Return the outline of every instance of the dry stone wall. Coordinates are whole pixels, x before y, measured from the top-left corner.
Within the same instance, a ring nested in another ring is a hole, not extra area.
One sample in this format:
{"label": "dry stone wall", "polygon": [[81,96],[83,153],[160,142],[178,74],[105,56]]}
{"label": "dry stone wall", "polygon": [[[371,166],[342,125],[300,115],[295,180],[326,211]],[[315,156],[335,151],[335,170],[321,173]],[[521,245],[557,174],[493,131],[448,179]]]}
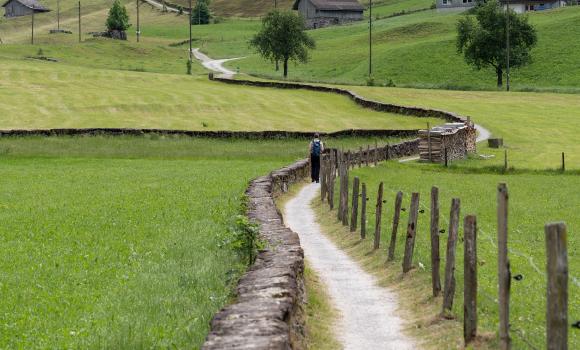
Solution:
{"label": "dry stone wall", "polygon": [[[267,139],[302,138],[311,138],[315,131],[305,132],[291,131],[200,131],[157,129],[108,128],[107,128],[68,128],[64,129],[22,129],[0,130],[0,137],[45,136],[95,136],[99,135],[114,136],[124,135],[133,136],[141,136],[149,134],[170,135],[177,135],[193,137],[254,139],[258,140]],[[418,130],[381,130],[350,129],[319,134],[325,137],[408,137],[417,135]]]}
{"label": "dry stone wall", "polygon": [[304,349],[304,327],[302,313],[304,294],[303,274],[304,270],[304,258],[298,235],[286,227],[274,201],[276,195],[287,190],[290,185],[309,175],[309,160],[301,160],[287,167],[274,171],[269,175],[253,180],[246,192],[249,203],[247,216],[259,224],[261,237],[267,242],[267,247],[260,252],[255,263],[239,282],[237,289],[237,301],[217,313],[211,322],[211,330],[202,349],[206,350],[223,349]]}

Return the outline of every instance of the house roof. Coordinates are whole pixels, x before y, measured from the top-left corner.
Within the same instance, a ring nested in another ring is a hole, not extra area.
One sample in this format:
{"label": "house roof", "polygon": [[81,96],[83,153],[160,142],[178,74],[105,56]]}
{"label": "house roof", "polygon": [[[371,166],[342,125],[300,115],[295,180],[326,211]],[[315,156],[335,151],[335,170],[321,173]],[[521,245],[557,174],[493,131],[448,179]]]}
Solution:
{"label": "house roof", "polygon": [[[319,10],[336,11],[364,11],[364,7],[356,0],[308,0],[313,4],[315,8]],[[296,0],[293,7],[294,11],[298,9],[299,3],[303,0]]]}
{"label": "house roof", "polygon": [[44,12],[51,11],[47,8],[46,8],[37,1],[35,0],[8,0],[1,6],[3,7],[7,6],[10,2],[15,1],[19,3],[28,8],[33,9],[38,12]]}

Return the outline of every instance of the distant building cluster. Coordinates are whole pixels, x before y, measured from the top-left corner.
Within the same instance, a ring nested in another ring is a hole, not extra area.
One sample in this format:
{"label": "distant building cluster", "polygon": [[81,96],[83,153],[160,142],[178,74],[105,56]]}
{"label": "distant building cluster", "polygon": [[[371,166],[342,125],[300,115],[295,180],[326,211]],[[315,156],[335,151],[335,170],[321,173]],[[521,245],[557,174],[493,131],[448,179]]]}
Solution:
{"label": "distant building cluster", "polygon": [[[508,6],[517,13],[523,13],[529,11],[539,11],[552,9],[566,6],[567,2],[566,0],[500,0],[504,7]],[[437,0],[437,10],[464,10],[476,6],[476,0]]]}
{"label": "distant building cluster", "polygon": [[364,7],[356,0],[296,0],[292,9],[299,11],[305,19],[307,28],[312,29],[320,28],[332,25],[337,25],[355,21],[363,20]]}
{"label": "distant building cluster", "polygon": [[2,6],[5,10],[4,17],[10,18],[11,17],[15,17],[31,15],[33,12],[36,13],[48,12],[50,10],[42,5],[36,0],[7,0]]}

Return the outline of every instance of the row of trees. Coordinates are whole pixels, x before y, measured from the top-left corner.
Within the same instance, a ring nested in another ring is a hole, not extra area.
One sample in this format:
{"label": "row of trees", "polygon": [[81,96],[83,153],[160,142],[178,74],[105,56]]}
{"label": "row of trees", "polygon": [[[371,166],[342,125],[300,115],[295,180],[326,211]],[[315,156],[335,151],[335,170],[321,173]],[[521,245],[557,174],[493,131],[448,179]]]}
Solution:
{"label": "row of trees", "polygon": [[[497,76],[497,86],[502,87],[504,73],[508,67],[517,68],[528,64],[532,61],[531,50],[537,43],[537,35],[535,29],[528,21],[528,17],[516,14],[513,10],[505,11],[497,0],[480,1],[474,11],[475,16],[469,13],[457,23],[457,47],[458,53],[463,54],[466,62],[478,70],[492,68]],[[314,40],[306,33],[304,19],[299,15],[289,12],[282,12],[275,10],[262,19],[262,29],[250,40],[250,45],[264,58],[277,64],[282,61],[284,68],[284,77],[288,76],[288,61],[294,61],[304,63],[308,61],[308,50],[316,48]]]}

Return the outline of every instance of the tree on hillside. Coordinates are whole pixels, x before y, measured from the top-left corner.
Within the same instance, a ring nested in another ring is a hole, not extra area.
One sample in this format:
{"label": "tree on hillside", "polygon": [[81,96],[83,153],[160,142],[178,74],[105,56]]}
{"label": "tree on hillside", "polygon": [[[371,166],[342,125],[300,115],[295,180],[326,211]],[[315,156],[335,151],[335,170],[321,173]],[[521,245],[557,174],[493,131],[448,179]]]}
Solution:
{"label": "tree on hillside", "polygon": [[197,0],[195,6],[192,10],[191,18],[191,22],[193,25],[210,24],[211,14],[209,7],[210,0]]}
{"label": "tree on hillside", "polygon": [[111,8],[110,8],[108,17],[106,21],[106,26],[110,34],[117,32],[122,33],[120,37],[112,36],[114,38],[121,38],[126,39],[126,34],[124,33],[131,25],[129,22],[129,17],[126,10],[125,6],[121,5],[120,0],[115,0]]}
{"label": "tree on hillside", "polygon": [[315,49],[315,42],[305,31],[305,23],[303,18],[299,15],[289,11],[280,11],[274,10],[267,15],[262,21],[262,28],[249,42],[250,46],[255,48],[258,53],[265,59],[275,62],[279,61],[283,62],[284,72],[285,79],[288,74],[288,62],[292,61],[304,63],[308,62],[308,49]]}
{"label": "tree on hillside", "polygon": [[[503,83],[503,72],[507,66],[507,46],[506,23],[508,16],[497,0],[492,0],[480,6],[475,10],[475,22],[472,16],[468,15],[458,21],[457,28],[458,33],[457,42],[458,53],[463,53],[466,62],[479,70],[483,68],[493,68],[497,76],[497,86],[501,87]],[[529,24],[527,16],[519,15],[509,10],[509,39],[510,43],[509,58],[510,68],[524,67],[532,61],[531,50],[537,42],[537,35],[533,26]]]}

